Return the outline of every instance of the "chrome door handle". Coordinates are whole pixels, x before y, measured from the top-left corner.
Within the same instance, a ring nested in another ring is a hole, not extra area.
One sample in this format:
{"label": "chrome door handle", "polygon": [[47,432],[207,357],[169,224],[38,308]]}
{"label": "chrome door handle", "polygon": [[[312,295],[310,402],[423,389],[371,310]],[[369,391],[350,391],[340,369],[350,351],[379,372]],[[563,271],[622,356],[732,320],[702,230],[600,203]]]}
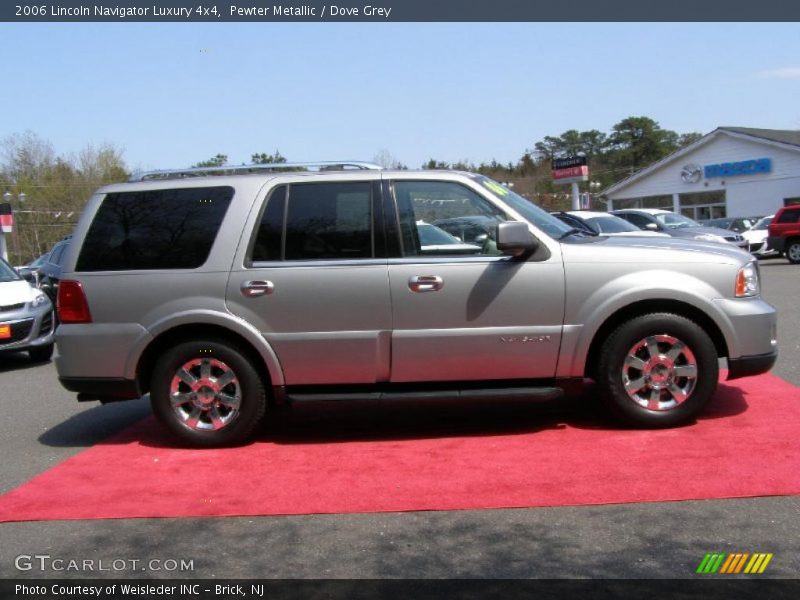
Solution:
{"label": "chrome door handle", "polygon": [[270,281],[262,280],[252,280],[243,282],[240,289],[242,294],[246,297],[254,297],[272,294],[275,285]]}
{"label": "chrome door handle", "polygon": [[411,291],[419,293],[425,292],[438,291],[442,289],[444,284],[443,280],[440,276],[427,275],[423,276],[413,276],[409,278],[408,286]]}

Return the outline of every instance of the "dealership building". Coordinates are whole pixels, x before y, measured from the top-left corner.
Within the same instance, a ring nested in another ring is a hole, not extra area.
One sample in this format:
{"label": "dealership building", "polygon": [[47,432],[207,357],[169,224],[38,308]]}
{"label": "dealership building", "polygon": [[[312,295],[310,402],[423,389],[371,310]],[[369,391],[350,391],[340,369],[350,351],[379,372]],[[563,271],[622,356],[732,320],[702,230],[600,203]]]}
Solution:
{"label": "dealership building", "polygon": [[606,189],[600,196],[607,202],[607,210],[626,208],[661,208],[678,212],[695,219],[704,219],[728,216],[758,216],[772,214],[785,205],[800,204],[800,131],[729,127],[720,127],[696,141]]}

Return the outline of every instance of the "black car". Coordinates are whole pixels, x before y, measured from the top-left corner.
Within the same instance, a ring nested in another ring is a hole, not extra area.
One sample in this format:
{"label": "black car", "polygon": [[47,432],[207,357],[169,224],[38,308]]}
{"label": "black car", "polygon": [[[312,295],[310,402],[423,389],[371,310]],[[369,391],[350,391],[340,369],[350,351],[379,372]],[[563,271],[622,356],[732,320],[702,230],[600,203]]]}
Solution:
{"label": "black car", "polygon": [[15,267],[15,269],[21,277],[30,283],[35,284],[36,280],[36,276],[40,267],[45,263],[50,253],[43,254],[33,261],[27,264],[21,266]]}
{"label": "black car", "polygon": [[45,260],[39,267],[36,276],[38,279],[38,287],[45,292],[54,304],[56,303],[57,291],[62,271],[63,260],[67,249],[70,243],[71,236],[57,242]]}

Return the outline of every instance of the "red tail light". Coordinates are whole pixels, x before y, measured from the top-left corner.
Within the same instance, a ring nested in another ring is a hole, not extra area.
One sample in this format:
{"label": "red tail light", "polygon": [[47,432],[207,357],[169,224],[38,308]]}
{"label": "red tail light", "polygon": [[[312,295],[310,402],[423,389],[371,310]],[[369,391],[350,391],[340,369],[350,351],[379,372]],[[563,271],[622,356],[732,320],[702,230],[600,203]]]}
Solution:
{"label": "red tail light", "polygon": [[81,284],[77,281],[63,280],[58,285],[57,307],[58,317],[61,323],[67,324],[84,323],[91,323],[92,319],[87,300]]}

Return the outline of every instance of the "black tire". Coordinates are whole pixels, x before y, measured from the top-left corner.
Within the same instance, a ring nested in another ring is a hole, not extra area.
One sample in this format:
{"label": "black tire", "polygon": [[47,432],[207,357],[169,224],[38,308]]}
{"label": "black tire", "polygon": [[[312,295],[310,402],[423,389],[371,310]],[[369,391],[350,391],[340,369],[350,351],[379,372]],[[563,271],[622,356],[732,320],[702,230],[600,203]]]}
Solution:
{"label": "black tire", "polygon": [[54,349],[54,344],[53,343],[43,346],[39,346],[34,348],[30,348],[28,352],[30,359],[35,362],[46,362],[50,360],[52,356]]}
{"label": "black tire", "polygon": [[[602,347],[596,371],[596,378],[609,409],[619,418],[628,424],[646,428],[672,427],[689,421],[705,407],[715,391],[718,380],[718,356],[714,345],[708,334],[697,324],[687,318],[669,313],[654,313],[637,317],[620,325],[608,338]],[[678,354],[673,361],[668,357],[669,349]],[[682,376],[692,373],[692,364],[696,365],[694,378]],[[684,350],[676,343],[672,339],[682,342]],[[652,341],[658,346],[651,351]],[[626,382],[631,390],[631,395],[626,389]]]}
{"label": "black tire", "polygon": [[[221,341],[207,340],[179,344],[165,352],[158,360],[151,378],[150,392],[152,408],[157,419],[183,442],[194,447],[218,447],[238,445],[246,442],[263,419],[266,409],[266,398],[264,386],[257,370],[244,353],[234,345]],[[173,381],[184,402],[173,407],[171,400]],[[182,380],[178,375],[179,369],[193,364],[185,370],[189,373]],[[193,378],[198,389],[193,390],[185,380]],[[239,398],[237,409],[229,400]],[[224,383],[231,372],[234,381]]]}
{"label": "black tire", "polygon": [[800,264],[800,240],[795,239],[788,242],[785,248],[784,253],[788,261],[792,264]]}

